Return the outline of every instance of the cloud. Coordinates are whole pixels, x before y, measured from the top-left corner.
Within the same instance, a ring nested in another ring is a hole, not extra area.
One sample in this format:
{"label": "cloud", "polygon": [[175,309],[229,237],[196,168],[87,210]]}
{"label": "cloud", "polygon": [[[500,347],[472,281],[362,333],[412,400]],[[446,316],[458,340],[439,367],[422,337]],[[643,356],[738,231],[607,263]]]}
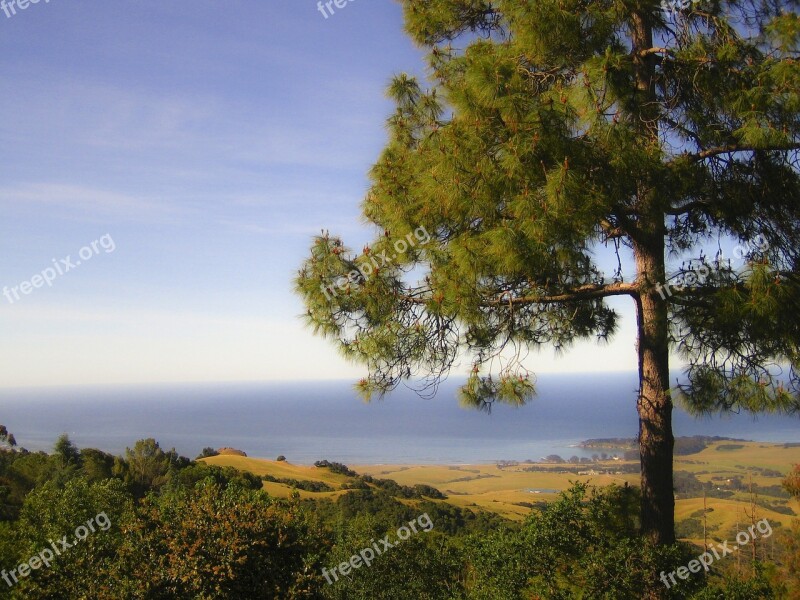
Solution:
{"label": "cloud", "polygon": [[110,218],[117,219],[154,222],[159,220],[174,219],[185,210],[176,205],[138,197],[119,192],[67,183],[29,183],[0,187],[0,211],[18,214],[41,215],[44,210],[48,215],[75,220],[103,221]]}
{"label": "cloud", "polygon": [[[71,158],[96,155],[105,162],[114,159],[122,166],[134,156],[149,164],[160,162],[170,169],[197,167],[198,162],[218,168],[264,166],[297,166],[318,169],[353,168],[366,169],[365,157],[370,156],[375,142],[383,142],[383,132],[376,127],[382,120],[384,102],[379,88],[354,81],[349,92],[332,76],[329,82],[317,81],[314,95],[305,95],[298,89],[296,98],[288,95],[288,90],[272,90],[272,96],[266,103],[256,96],[233,95],[234,90],[166,90],[141,85],[137,88],[126,82],[97,81],[89,79],[78,81],[53,74],[52,78],[25,79],[0,88],[8,105],[26,106],[13,121],[2,123],[3,137],[25,147],[63,155],[66,150]],[[362,91],[373,87],[373,94]]]}

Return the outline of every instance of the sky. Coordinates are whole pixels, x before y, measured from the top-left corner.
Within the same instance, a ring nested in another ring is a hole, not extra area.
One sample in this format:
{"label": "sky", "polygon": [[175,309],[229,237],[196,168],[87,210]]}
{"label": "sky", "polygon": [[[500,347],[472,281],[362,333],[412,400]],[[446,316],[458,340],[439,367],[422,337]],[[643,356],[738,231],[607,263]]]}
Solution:
{"label": "sky", "polygon": [[[358,209],[368,187],[367,173],[386,142],[385,122],[393,108],[384,93],[391,76],[405,72],[424,77],[424,56],[403,31],[401,7],[392,0],[354,0],[325,18],[313,0],[169,0],[45,0],[22,8],[0,10],[0,90],[5,111],[0,120],[0,329],[0,387],[359,378],[363,367],[345,362],[331,343],[313,336],[298,316],[305,311],[290,282],[310,249],[312,236],[326,228],[356,248],[373,236]],[[610,345],[581,344],[558,358],[549,350],[534,354],[527,363],[536,373],[634,370],[636,366],[633,314],[629,299],[612,300],[623,316],[620,332]]]}

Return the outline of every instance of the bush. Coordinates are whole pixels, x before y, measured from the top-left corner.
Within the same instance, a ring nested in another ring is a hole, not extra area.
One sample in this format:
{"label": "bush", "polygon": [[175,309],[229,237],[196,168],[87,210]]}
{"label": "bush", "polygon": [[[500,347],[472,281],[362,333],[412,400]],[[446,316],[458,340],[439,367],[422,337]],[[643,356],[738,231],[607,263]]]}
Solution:
{"label": "bush", "polygon": [[[352,569],[347,576],[328,574],[331,584],[322,586],[322,597],[333,600],[413,599],[418,600],[461,600],[466,598],[463,588],[464,567],[461,552],[449,538],[437,532],[435,528],[429,532],[418,532],[403,542],[376,555],[370,566]],[[328,559],[330,568],[349,560],[362,549],[373,547],[374,541],[388,534],[392,542],[396,542],[395,529],[404,524],[403,520],[393,521],[390,528],[385,528],[383,520],[368,516],[359,516],[349,522]]]}
{"label": "bush", "polygon": [[737,576],[730,577],[721,582],[707,588],[692,596],[692,600],[772,600],[776,598],[785,597],[768,580],[761,565],[756,564],[754,576],[748,579],[744,579]]}
{"label": "bush", "polygon": [[335,491],[333,487],[322,481],[300,480],[288,478],[277,478],[267,474],[261,478],[265,481],[287,485],[293,488],[315,493]]}
{"label": "bush", "polygon": [[205,447],[202,451],[200,455],[198,456],[196,460],[198,459],[217,456],[219,455],[219,453],[216,449],[209,447]]}
{"label": "bush", "polygon": [[319,577],[318,553],[328,544],[292,504],[270,498],[260,490],[246,490],[235,484],[222,487],[211,481],[198,484],[193,490],[180,490],[174,493],[148,496],[142,508],[141,524],[127,536],[123,557],[137,587],[134,593],[116,596],[130,598],[213,598],[221,600],[238,600],[242,598],[311,598],[309,591]]}
{"label": "bush", "polygon": [[340,463],[334,462],[330,462],[326,460],[314,462],[314,466],[320,468],[327,468],[333,473],[339,474],[351,477],[355,477],[359,474],[350,469],[345,465]]}
{"label": "bush", "polygon": [[638,490],[613,486],[589,493],[586,484],[577,484],[563,492],[559,500],[530,515],[520,532],[500,529],[475,538],[467,545],[471,570],[469,597],[484,600],[508,600],[521,598],[637,600],[656,598],[686,598],[704,583],[702,578],[683,582],[667,591],[654,575],[663,570],[671,571],[676,564],[685,564],[697,553],[685,543],[655,548],[638,534]]}

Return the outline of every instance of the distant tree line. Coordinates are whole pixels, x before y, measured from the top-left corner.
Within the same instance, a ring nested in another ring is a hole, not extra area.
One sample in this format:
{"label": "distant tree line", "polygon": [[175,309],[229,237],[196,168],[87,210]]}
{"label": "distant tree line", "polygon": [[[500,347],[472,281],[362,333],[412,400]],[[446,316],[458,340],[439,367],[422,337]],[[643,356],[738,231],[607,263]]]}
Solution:
{"label": "distant tree line", "polygon": [[371,485],[385,490],[394,496],[410,499],[416,499],[429,498],[443,500],[448,497],[433,486],[422,484],[411,486],[400,485],[393,480],[375,478],[369,475],[361,475],[341,463],[318,461],[314,466],[322,468],[328,468],[331,472],[341,474],[353,478],[353,481],[343,484],[342,489],[368,489]]}

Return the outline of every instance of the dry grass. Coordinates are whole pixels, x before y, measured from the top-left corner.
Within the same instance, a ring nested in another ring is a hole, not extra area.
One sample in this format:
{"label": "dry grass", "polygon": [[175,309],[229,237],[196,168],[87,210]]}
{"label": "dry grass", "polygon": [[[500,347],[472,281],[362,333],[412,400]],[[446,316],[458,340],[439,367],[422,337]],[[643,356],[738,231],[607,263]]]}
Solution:
{"label": "dry grass", "polygon": [[[402,485],[428,484],[449,495],[448,502],[463,508],[487,510],[515,520],[523,519],[530,509],[524,505],[558,498],[556,493],[532,493],[532,489],[565,490],[578,481],[600,486],[613,484],[639,486],[639,476],[634,474],[581,476],[569,473],[560,473],[557,466],[550,472],[525,472],[525,464],[501,469],[493,464],[475,465],[356,465],[350,467],[359,473],[379,478],[393,479]],[[734,442],[719,442],[697,454],[675,458],[675,469],[692,472],[702,481],[710,481],[714,478],[740,476],[744,482],[751,480],[760,487],[780,484],[783,475],[787,474],[794,464],[800,463],[800,448],[784,448],[780,445],[751,442],[735,442],[745,447],[734,450],[718,450],[719,446]],[[268,460],[225,455],[202,459],[209,464],[230,466],[262,476],[268,474],[272,477],[324,482],[338,491],[318,493],[299,491],[301,498],[335,498],[344,493],[339,487],[350,479],[324,469]],[[731,499],[708,499],[708,506],[714,510],[708,516],[708,524],[718,526],[717,532],[723,535],[735,530],[737,522],[750,522],[744,515],[749,506],[747,493],[738,493]],[[702,509],[702,497],[677,500],[675,519],[679,522]],[[788,526],[793,517],[758,507],[758,517]],[[277,497],[287,497],[295,490],[284,484],[264,482],[264,490]],[[782,473],[781,477],[765,476],[755,468],[766,468]],[[595,468],[612,468],[620,463],[609,463]],[[792,508],[800,514],[800,505],[792,500]]]}

